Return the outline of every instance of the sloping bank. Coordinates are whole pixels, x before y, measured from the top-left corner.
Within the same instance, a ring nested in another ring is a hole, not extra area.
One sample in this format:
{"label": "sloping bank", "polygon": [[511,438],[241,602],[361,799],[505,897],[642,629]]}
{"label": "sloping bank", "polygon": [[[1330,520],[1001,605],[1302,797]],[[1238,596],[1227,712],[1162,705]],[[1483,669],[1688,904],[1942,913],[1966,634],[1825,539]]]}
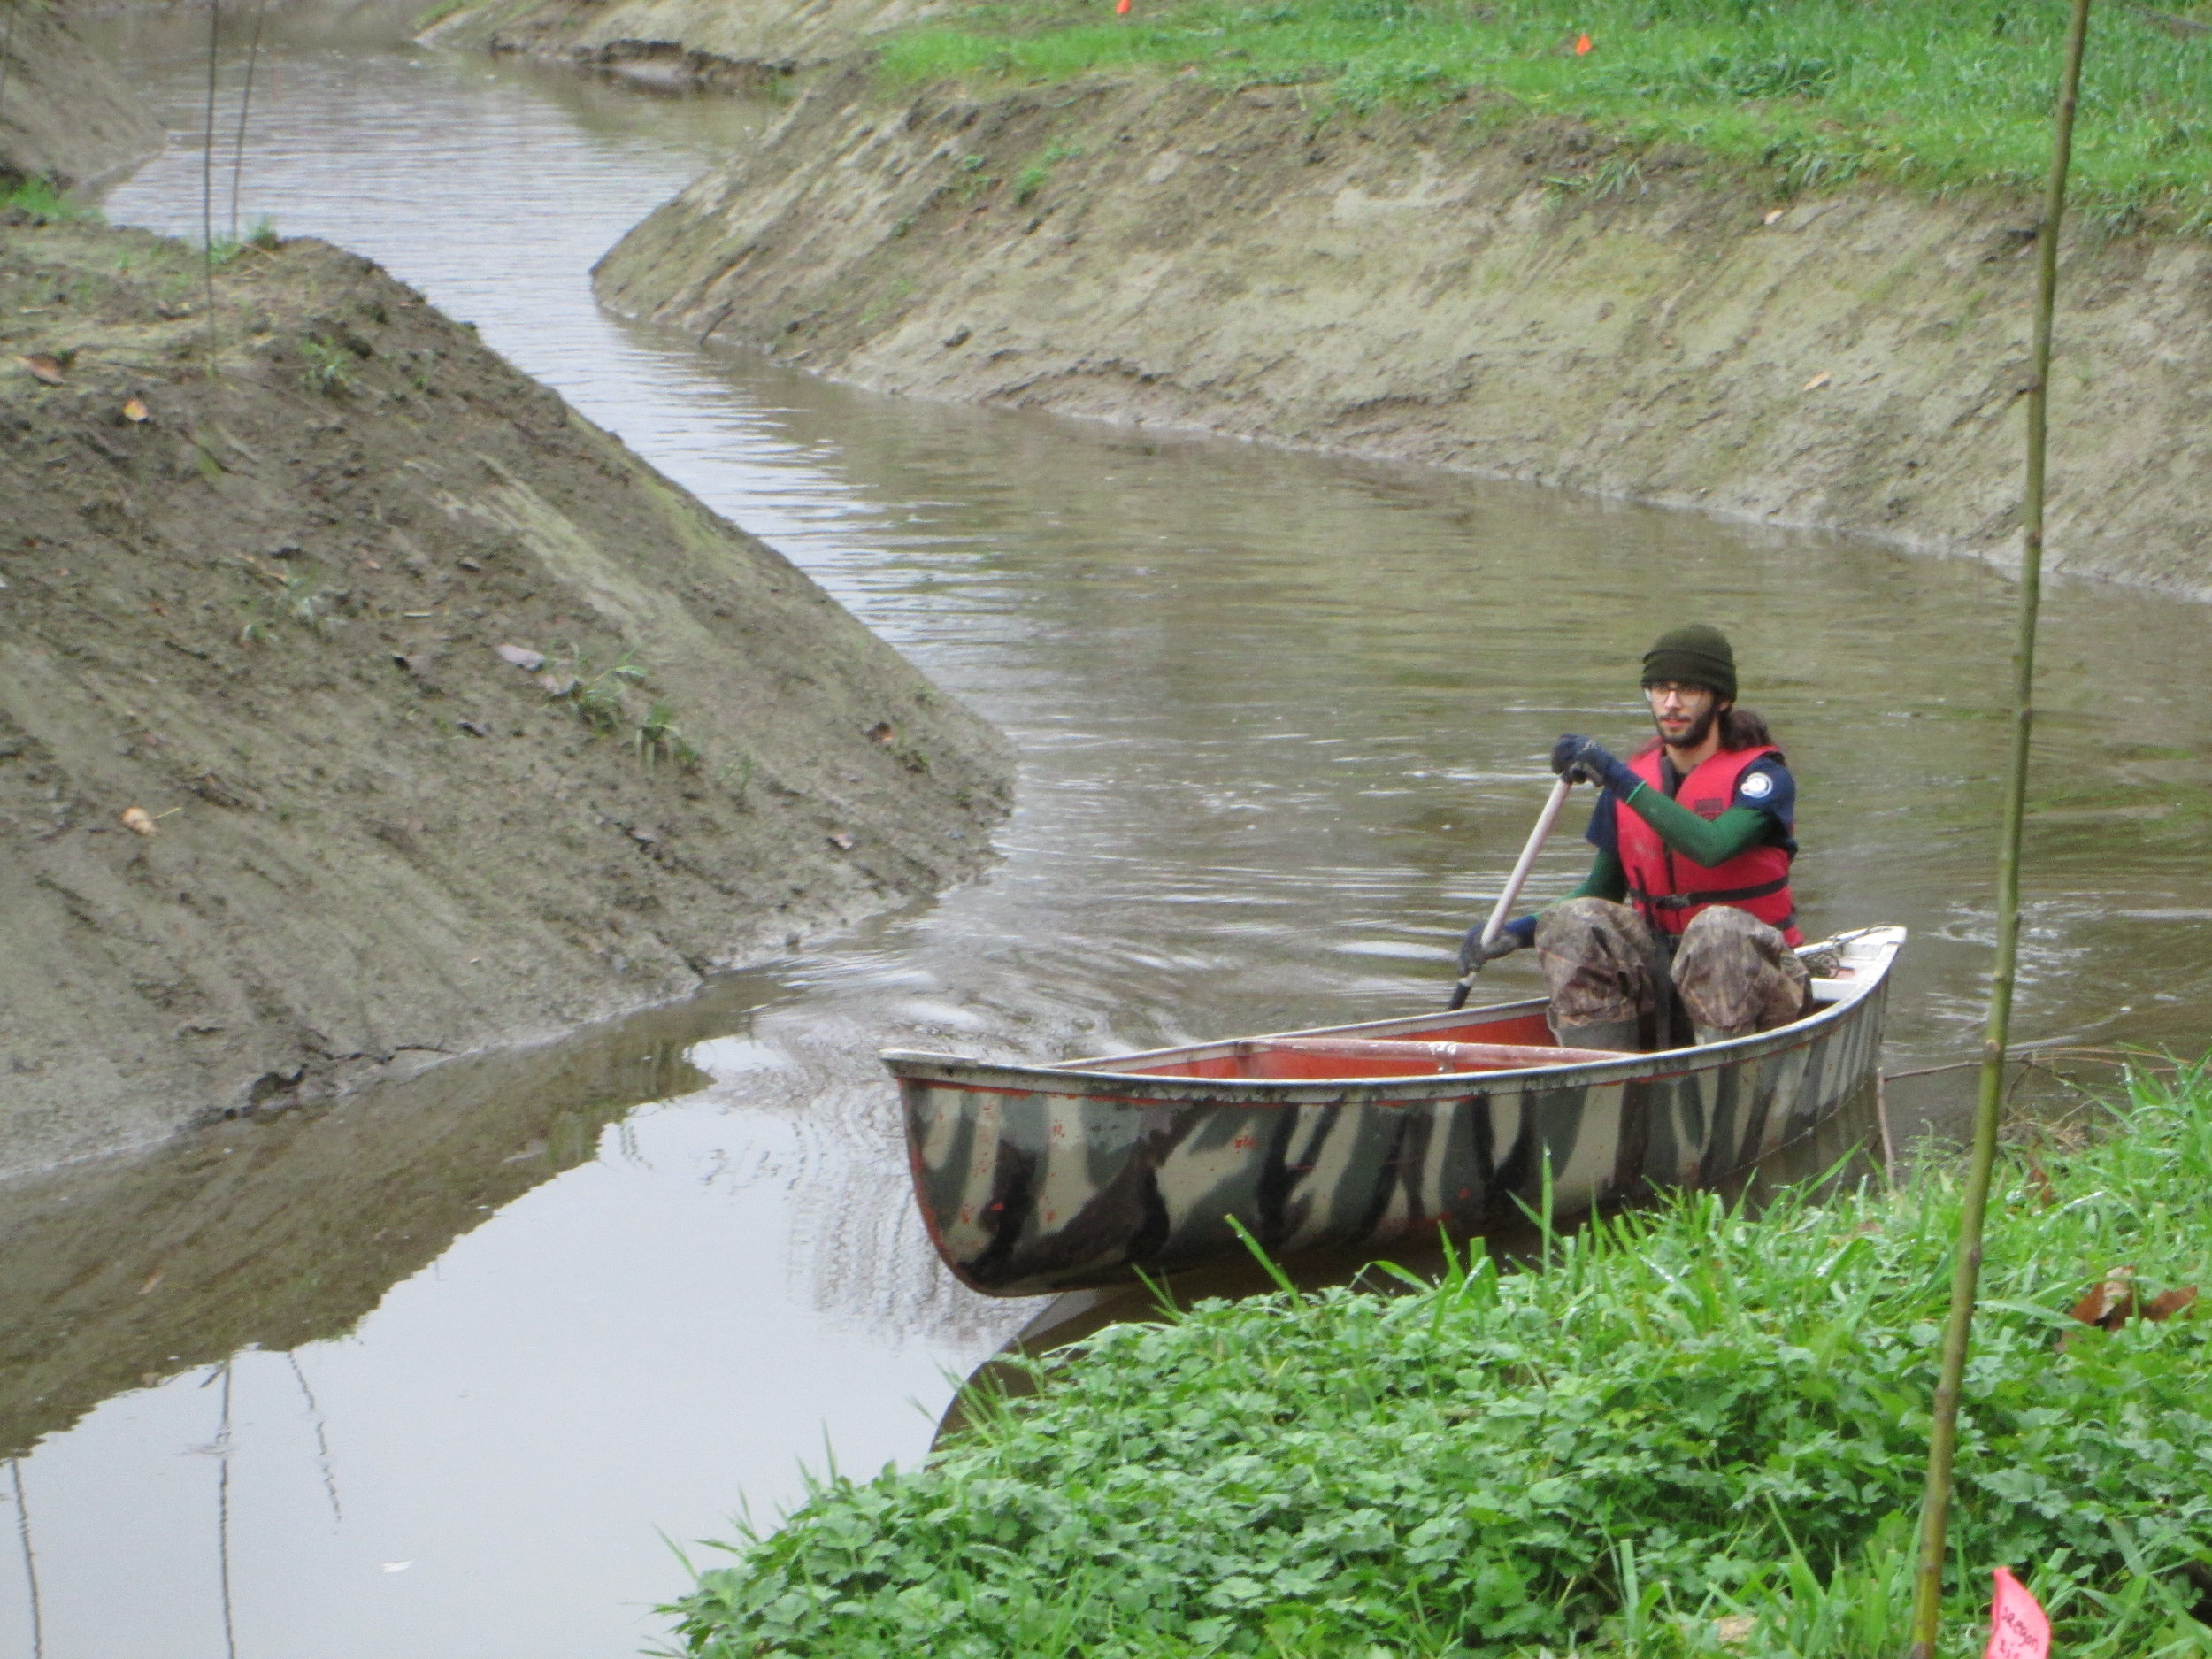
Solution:
{"label": "sloping bank", "polygon": [[27,180],[40,180],[64,189],[80,188],[106,179],[159,151],[165,140],[162,127],[114,69],[87,45],[76,31],[68,5],[14,3],[0,20],[0,193]]}
{"label": "sloping bank", "polygon": [[[2020,206],[1989,198],[1926,199],[1869,185],[1776,208],[1770,188],[1682,151],[1620,152],[1577,125],[1471,123],[1462,109],[1355,117],[1295,86],[1225,89],[1195,77],[1109,79],[974,95],[949,84],[894,94],[857,66],[818,81],[766,136],[650,215],[603,261],[597,291],[611,307],[874,388],[1426,462],[1778,525],[1832,526],[1921,549],[2012,557],[2032,266]],[[2212,245],[2136,237],[2069,248],[2059,340],[2053,549],[2062,567],[2197,596],[2212,595],[2204,406],[2212,383]]]}
{"label": "sloping bank", "polygon": [[198,256],[180,244],[101,227],[16,223],[0,234],[0,1171],[19,1170],[154,1137],[195,1118],[282,1104],[485,1045],[536,1038],[691,990],[707,975],[963,877],[983,864],[1010,775],[1008,747],[772,549],[719,519],[371,264],[310,241],[243,249],[218,272],[219,356],[211,374]]}
{"label": "sloping bank", "polygon": [[866,35],[927,19],[943,8],[933,0],[753,0],[738,6],[710,0],[519,0],[519,4],[434,4],[419,36],[426,43],[532,58],[596,69],[650,84],[701,88],[761,87],[795,72],[834,61]]}

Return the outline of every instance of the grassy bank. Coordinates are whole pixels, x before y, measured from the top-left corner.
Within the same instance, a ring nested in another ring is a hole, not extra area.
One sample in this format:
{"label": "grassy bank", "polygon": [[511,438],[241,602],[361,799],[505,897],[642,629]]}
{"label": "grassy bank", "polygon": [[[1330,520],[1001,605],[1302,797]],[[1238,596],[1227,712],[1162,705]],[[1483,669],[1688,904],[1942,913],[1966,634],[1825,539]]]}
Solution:
{"label": "grassy bank", "polygon": [[[1503,1274],[1479,1258],[1440,1286],[1392,1298],[1341,1292],[1202,1305],[1170,1323],[1116,1329],[1041,1367],[1041,1395],[986,1411],[980,1428],[917,1471],[826,1482],[786,1525],[705,1573],[680,1611],[695,1655],[1727,1655],[1891,1659],[1906,1646],[1910,1547],[1956,1199],[1947,1171],[1818,1207],[1789,1201],[1751,1220],[1704,1196],[1555,1244],[1549,1271]],[[1994,1211],[1962,1440],[1947,1654],[1979,1654],[1989,1569],[2011,1564],[2046,1601],[2070,1659],[2212,1655],[2212,1319],[2135,1320],[2108,1334],[2069,1317],[2078,1297],[2124,1263],[2147,1294],[2212,1281],[2212,1072],[2138,1087],[2115,1136],[2015,1161]]]}
{"label": "grassy bank", "polygon": [[[1316,81],[1316,110],[1440,104],[1474,96],[1469,119],[1483,126],[1544,115],[1588,120],[1628,148],[1580,184],[1618,194],[1640,187],[1638,150],[1672,142],[1769,172],[1781,194],[1839,184],[1864,173],[1935,189],[2032,187],[2047,165],[2049,111],[2066,8],[2039,0],[1150,0],[1117,18],[1110,0],[1013,0],[890,36],[883,72],[896,81],[947,77],[1051,81],[1099,70],[1190,67],[1230,83]],[[2212,228],[2212,4],[2174,4],[2158,12],[2110,0],[2100,8],[2085,85],[2075,177],[2080,211],[2101,230]]]}

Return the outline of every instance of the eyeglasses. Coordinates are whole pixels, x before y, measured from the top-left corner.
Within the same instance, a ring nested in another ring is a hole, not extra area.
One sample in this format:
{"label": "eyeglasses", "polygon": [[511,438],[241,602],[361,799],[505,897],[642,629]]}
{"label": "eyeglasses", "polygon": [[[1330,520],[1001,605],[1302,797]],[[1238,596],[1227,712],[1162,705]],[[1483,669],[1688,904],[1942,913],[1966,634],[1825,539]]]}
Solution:
{"label": "eyeglasses", "polygon": [[1709,687],[1670,681],[1649,683],[1643,687],[1647,698],[1655,703],[1671,697],[1688,703],[1701,697],[1709,697],[1714,695]]}

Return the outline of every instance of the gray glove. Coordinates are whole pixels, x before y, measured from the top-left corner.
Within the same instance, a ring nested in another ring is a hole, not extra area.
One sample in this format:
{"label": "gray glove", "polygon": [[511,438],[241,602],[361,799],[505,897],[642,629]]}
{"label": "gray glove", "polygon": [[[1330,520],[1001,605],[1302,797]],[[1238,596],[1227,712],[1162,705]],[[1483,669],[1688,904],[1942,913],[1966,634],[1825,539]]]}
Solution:
{"label": "gray glove", "polygon": [[1510,926],[1502,931],[1495,939],[1486,945],[1481,939],[1485,924],[1478,923],[1466,931],[1459,948],[1458,964],[1462,977],[1468,977],[1479,972],[1487,964],[1519,949],[1523,941]]}

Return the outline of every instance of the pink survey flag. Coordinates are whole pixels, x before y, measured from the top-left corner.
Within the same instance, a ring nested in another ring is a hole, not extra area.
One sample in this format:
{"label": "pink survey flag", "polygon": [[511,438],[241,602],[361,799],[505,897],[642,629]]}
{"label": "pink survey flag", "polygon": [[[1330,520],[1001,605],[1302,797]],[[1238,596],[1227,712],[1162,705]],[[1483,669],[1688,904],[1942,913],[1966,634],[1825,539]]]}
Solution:
{"label": "pink survey flag", "polygon": [[2001,1567],[1993,1571],[1994,1592],[1992,1613],[1992,1634],[1984,1659],[2047,1659],[2051,1650],[2049,1621],[2033,1595],[2008,1569]]}

